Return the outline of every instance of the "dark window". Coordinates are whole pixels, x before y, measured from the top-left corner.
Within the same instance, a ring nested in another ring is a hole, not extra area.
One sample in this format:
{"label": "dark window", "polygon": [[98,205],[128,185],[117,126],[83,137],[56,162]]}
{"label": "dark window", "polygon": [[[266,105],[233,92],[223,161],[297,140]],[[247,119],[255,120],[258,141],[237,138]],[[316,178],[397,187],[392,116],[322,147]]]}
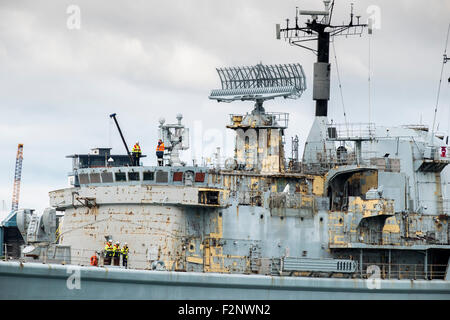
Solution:
{"label": "dark window", "polygon": [[139,172],[130,172],[129,171],[128,176],[129,181],[138,181],[140,180],[139,176]]}
{"label": "dark window", "polygon": [[195,182],[204,182],[205,177],[205,173],[199,172],[198,171],[195,175]]}
{"label": "dark window", "polygon": [[328,137],[331,139],[336,139],[337,137],[337,131],[336,127],[328,127]]}
{"label": "dark window", "polygon": [[91,173],[90,175],[90,179],[91,183],[98,183],[102,182],[100,180],[100,174],[98,173]]}
{"label": "dark window", "polygon": [[219,204],[219,191],[199,191],[198,196],[198,201],[200,204],[217,205]]}
{"label": "dark window", "polygon": [[105,183],[109,183],[113,182],[113,176],[111,172],[102,172],[101,174],[102,182]]}
{"label": "dark window", "polygon": [[143,180],[154,180],[154,172],[146,171],[147,172],[143,172]]}
{"label": "dark window", "polygon": [[182,181],[183,173],[181,172],[174,172],[173,175],[173,181]]}
{"label": "dark window", "polygon": [[115,175],[115,181],[118,182],[122,181],[126,181],[126,173],[124,172],[116,172]]}

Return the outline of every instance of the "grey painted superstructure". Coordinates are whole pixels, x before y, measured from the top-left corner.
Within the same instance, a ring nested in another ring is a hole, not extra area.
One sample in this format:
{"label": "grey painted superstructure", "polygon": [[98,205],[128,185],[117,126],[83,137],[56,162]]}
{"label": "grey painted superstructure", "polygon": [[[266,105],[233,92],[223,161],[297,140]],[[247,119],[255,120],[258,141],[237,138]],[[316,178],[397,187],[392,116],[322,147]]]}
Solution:
{"label": "grey painted superstructure", "polygon": [[[176,125],[166,125],[160,120],[160,136],[169,147],[165,155],[165,166],[111,166],[106,156],[90,166],[85,155],[74,155],[70,187],[49,192],[51,209],[42,214],[21,210],[17,216],[22,234],[27,244],[22,252],[22,263],[0,262],[0,284],[16,287],[10,293],[2,292],[1,298],[77,298],[100,299],[108,297],[140,299],[388,299],[450,299],[450,274],[449,175],[450,151],[444,139],[425,126],[382,127],[371,124],[330,124],[326,115],[329,96],[329,63],[320,60],[315,68],[314,95],[316,102],[316,116],[306,143],[302,159],[286,157],[284,138],[289,118],[288,113],[264,111],[263,102],[278,96],[298,98],[307,87],[301,65],[239,67],[218,69],[223,88],[212,91],[210,98],[219,100],[255,100],[255,108],[247,114],[233,114],[227,127],[236,133],[235,154],[223,164],[210,167],[188,166],[180,161],[178,152],[187,148],[188,130],[181,123],[181,114]],[[103,257],[98,268],[89,266],[91,256],[102,249],[108,239],[129,243],[128,271],[119,267],[103,266]],[[74,288],[69,279],[81,280],[81,288]],[[48,290],[37,292],[35,286],[45,284]],[[64,212],[64,217],[57,220],[55,211]],[[271,84],[258,87],[263,79]],[[42,264],[59,261],[61,265]],[[53,226],[59,224],[55,237]]]}

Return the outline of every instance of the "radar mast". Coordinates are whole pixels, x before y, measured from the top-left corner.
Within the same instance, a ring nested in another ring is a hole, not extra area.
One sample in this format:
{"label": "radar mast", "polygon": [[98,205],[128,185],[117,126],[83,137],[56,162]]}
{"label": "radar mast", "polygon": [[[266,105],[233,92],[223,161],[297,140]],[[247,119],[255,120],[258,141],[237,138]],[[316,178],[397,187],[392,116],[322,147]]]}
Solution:
{"label": "radar mast", "polygon": [[268,172],[281,172],[285,171],[284,156],[284,130],[288,125],[288,113],[266,112],[263,106],[264,101],[280,97],[296,99],[300,97],[306,87],[305,76],[301,64],[265,65],[260,63],[254,66],[219,68],[217,70],[223,88],[212,90],[209,98],[221,102],[244,101],[255,101],[253,112],[242,115],[234,114],[230,115],[231,124],[226,127],[236,131],[236,138],[235,155],[233,161],[226,164],[228,170],[242,170]]}
{"label": "radar mast", "polygon": [[[329,46],[331,37],[342,35],[346,36],[355,35],[361,35],[368,24],[360,24],[360,16],[355,16],[353,12],[353,3],[351,7],[350,20],[348,24],[336,25],[332,24],[332,18],[334,6],[334,1],[324,0],[324,10],[300,10],[296,8],[295,24],[293,26],[289,24],[290,20],[286,18],[286,27],[281,29],[280,24],[276,24],[276,35],[277,39],[281,39],[281,34],[291,45],[295,45],[313,52],[317,57],[317,61],[314,65],[313,72],[313,100],[315,100],[315,119],[305,145],[303,162],[307,164],[315,164],[326,159],[330,152],[335,152],[333,143],[326,140],[327,129],[328,101],[330,97],[330,72],[331,66],[329,60]],[[305,23],[305,26],[299,26],[299,15],[311,16]],[[317,48],[313,48],[306,45],[310,41],[317,41]],[[325,158],[322,156],[325,150]]]}

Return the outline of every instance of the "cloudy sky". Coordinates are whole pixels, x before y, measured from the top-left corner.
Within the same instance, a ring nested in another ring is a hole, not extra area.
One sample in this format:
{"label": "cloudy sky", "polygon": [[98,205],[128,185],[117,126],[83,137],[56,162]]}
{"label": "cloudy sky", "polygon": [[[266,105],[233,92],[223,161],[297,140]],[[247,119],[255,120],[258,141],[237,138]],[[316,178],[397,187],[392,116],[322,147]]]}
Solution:
{"label": "cloudy sky", "polygon": [[[114,153],[124,153],[124,147],[108,115],[115,111],[129,146],[138,140],[147,156],[144,165],[155,165],[154,151],[159,117],[164,117],[167,122],[175,122],[176,113],[183,113],[183,122],[198,133],[203,143],[193,141],[192,156],[211,156],[216,146],[226,147],[225,127],[230,113],[248,112],[252,107],[251,103],[220,104],[208,99],[209,91],[220,86],[215,67],[251,65],[261,62],[266,64],[299,63],[304,66],[308,87],[312,88],[312,66],[315,56],[310,52],[275,39],[275,24],[294,18],[296,5],[306,9],[322,9],[322,2],[317,0],[230,0],[102,1],[76,0],[42,1],[0,0],[0,210],[10,208],[17,143],[24,143],[24,157],[20,206],[42,209],[48,205],[48,191],[67,187],[67,174],[71,168],[71,162],[65,155],[88,152],[93,147],[111,146]],[[369,15],[376,16],[377,28],[371,36],[337,37],[334,42],[348,120],[355,122],[374,122],[390,126],[423,122],[431,125],[433,116],[448,25],[450,21],[450,0],[423,1],[419,0],[337,0],[333,23],[348,22],[351,1],[355,3],[354,9],[364,23]],[[311,98],[312,90],[307,90],[299,100],[273,100],[265,104],[266,110],[290,112],[290,123],[286,138],[298,134],[303,145],[313,120],[314,104]],[[446,65],[438,111],[439,131],[449,131],[450,87],[446,80],[450,75],[450,65]],[[339,92],[334,54],[332,50],[332,93],[329,116],[335,122],[343,122],[343,108]],[[369,116],[369,40],[371,61],[371,111]]]}

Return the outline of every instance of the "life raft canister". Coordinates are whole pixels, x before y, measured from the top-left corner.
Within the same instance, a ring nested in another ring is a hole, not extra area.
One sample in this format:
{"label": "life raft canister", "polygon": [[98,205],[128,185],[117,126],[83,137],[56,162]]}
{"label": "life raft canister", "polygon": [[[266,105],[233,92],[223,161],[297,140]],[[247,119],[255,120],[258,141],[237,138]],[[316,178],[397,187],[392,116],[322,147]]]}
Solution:
{"label": "life raft canister", "polygon": [[98,260],[97,255],[96,257],[95,255],[91,257],[91,263],[89,263],[93,266],[97,266],[98,264]]}

